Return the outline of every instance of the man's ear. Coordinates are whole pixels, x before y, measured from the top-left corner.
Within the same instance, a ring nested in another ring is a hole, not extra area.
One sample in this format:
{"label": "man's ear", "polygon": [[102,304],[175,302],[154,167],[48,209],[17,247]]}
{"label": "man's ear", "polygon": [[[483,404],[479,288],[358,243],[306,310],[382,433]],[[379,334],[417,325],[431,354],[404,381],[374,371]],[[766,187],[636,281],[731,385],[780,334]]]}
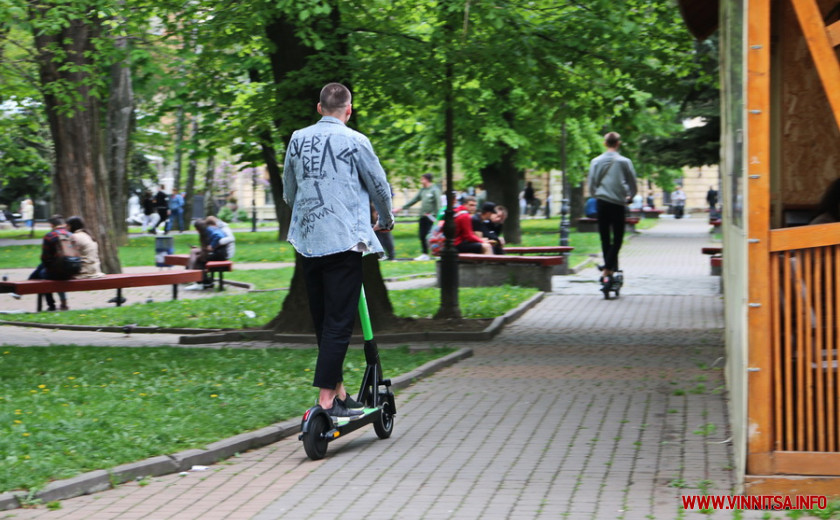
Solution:
{"label": "man's ear", "polygon": [[324,115],[320,101],[318,104],[317,102],[317,112],[321,115],[323,116]]}

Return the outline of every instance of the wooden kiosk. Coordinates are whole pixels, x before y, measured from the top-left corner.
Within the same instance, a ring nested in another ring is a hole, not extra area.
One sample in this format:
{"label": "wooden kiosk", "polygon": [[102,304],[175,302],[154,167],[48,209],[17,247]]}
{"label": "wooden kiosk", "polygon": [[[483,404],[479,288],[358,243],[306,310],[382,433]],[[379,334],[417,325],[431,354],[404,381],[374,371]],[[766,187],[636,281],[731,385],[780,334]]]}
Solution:
{"label": "wooden kiosk", "polygon": [[840,2],[833,0],[679,0],[685,23],[698,38],[705,38],[717,29],[720,37],[722,106],[721,163],[724,211],[723,224],[727,367],[736,469],[744,494],[840,495],[840,374],[838,370],[840,339],[840,224],[804,225],[828,185],[840,176],[840,65],[837,60],[840,43]]}

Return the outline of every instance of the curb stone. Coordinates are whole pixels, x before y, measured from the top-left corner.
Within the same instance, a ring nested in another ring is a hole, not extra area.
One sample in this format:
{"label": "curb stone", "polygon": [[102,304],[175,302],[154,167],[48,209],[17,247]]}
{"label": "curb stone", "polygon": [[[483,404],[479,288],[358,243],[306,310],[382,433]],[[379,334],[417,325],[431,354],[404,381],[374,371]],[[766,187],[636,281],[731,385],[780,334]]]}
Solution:
{"label": "curb stone", "polygon": [[[137,462],[120,465],[110,470],[96,470],[70,478],[51,482],[43,489],[35,493],[33,498],[45,502],[71,498],[108,489],[122,483],[147,476],[159,476],[182,471],[188,471],[195,465],[209,465],[248,450],[262,447],[298,433],[300,429],[300,418],[294,418],[250,432],[241,434],[209,444],[206,449],[190,449],[168,456],[157,456]],[[409,372],[391,379],[393,389],[404,389],[417,380],[474,355],[472,349],[463,348],[446,356],[429,362]],[[26,497],[26,492],[7,492],[0,494],[0,511],[20,508],[20,497]]]}
{"label": "curb stone", "polygon": [[21,508],[21,504],[19,498],[27,496],[26,494],[21,492],[7,492],[0,494],[0,511]]}
{"label": "curb stone", "polygon": [[172,458],[167,456],[157,456],[137,462],[125,464],[116,467],[109,471],[113,483],[119,484],[140,478],[157,476],[175,472],[179,469]]}
{"label": "curb stone", "polygon": [[104,470],[95,470],[72,478],[50,482],[41,490],[35,494],[35,498],[40,500],[45,503],[70,497],[102,491],[111,488],[110,474]]}
{"label": "curb stone", "polygon": [[[37,328],[59,330],[82,331],[98,332],[121,333],[125,333],[125,327],[121,326],[94,326],[59,324],[55,324],[24,322],[0,320],[0,325],[5,325],[32,328]],[[144,333],[145,334],[165,333],[184,334],[205,334],[209,331],[221,331],[225,329],[206,329],[184,328],[144,327],[131,327],[131,333],[136,334]]]}

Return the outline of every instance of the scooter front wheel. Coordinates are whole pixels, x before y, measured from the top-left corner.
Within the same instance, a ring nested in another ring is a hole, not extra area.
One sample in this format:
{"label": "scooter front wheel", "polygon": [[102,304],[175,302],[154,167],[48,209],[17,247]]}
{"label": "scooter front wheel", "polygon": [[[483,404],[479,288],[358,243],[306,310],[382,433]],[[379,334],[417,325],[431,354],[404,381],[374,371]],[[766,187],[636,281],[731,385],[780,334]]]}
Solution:
{"label": "scooter front wheel", "polygon": [[324,435],[330,428],[329,418],[323,413],[312,418],[308,431],[302,434],[302,439],[305,451],[308,457],[312,460],[319,460],[325,457],[327,450],[328,441]]}
{"label": "scooter front wheel", "polygon": [[373,424],[375,432],[379,439],[386,439],[390,437],[394,426],[394,414],[390,407],[387,395],[383,394],[382,399],[383,403],[380,416]]}

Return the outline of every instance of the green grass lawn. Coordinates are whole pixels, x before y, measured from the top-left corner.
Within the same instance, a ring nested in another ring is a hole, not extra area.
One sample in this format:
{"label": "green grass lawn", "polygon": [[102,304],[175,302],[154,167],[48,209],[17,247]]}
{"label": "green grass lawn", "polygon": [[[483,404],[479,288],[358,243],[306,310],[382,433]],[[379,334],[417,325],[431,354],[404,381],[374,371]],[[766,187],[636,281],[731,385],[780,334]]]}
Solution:
{"label": "green grass lawn", "polygon": [[[300,415],[316,401],[317,390],[311,387],[316,351],[293,349],[216,349],[163,347],[149,348],[56,346],[50,347],[0,347],[0,452],[4,458],[0,468],[0,492],[19,489],[35,490],[53,479],[68,478],[86,471],[108,468],[154,456],[203,447],[212,442]],[[410,352],[404,348],[380,350],[383,367],[388,377],[405,373],[448,353],[451,349]],[[364,366],[364,355],[356,349],[349,351],[345,365],[346,387],[357,392]]]}
{"label": "green grass lawn", "polygon": [[[143,327],[228,329],[259,328],[268,323],[280,310],[287,291],[271,291],[232,295],[223,295],[198,299],[158,302],[142,305],[142,312],[138,312],[137,305],[68,311],[57,313],[36,313],[16,314],[8,321],[117,327],[132,324]],[[494,318],[516,307],[537,293],[536,289],[504,285],[499,287],[467,287],[459,289],[459,305],[464,318]],[[430,317],[439,309],[440,291],[436,288],[389,291],[389,297],[398,317]]]}

